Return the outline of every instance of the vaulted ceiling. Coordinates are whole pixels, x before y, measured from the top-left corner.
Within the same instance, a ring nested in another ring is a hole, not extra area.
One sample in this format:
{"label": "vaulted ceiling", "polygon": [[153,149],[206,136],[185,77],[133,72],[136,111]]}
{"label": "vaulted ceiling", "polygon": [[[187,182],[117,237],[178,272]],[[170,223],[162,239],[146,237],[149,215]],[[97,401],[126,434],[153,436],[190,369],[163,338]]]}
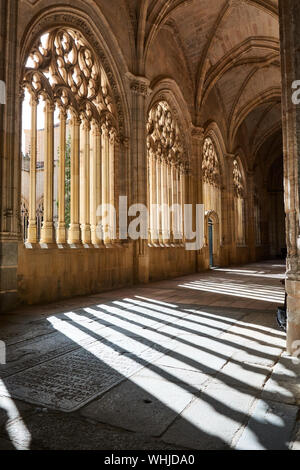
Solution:
{"label": "vaulted ceiling", "polygon": [[228,149],[233,150],[241,125],[248,131],[252,154],[256,155],[263,143],[281,128],[281,108],[280,103],[281,89],[279,42],[278,0],[125,0],[136,34],[137,73],[141,75],[145,73],[153,78],[157,72],[163,75],[171,74],[172,66],[177,73],[175,80],[184,84],[186,98],[194,124],[202,125],[207,116],[203,114],[207,102],[212,94],[216,95],[226,123]]}
{"label": "vaulted ceiling", "polygon": [[[218,120],[228,152],[233,152],[240,141],[247,135],[247,154],[251,156],[253,166],[259,151],[265,142],[281,130],[281,88],[278,7],[278,0],[84,0],[74,0],[74,5],[84,5],[84,11],[94,16],[101,12],[112,32],[130,72],[137,75],[145,76],[153,83],[161,78],[170,78],[176,82],[185,100],[194,125],[203,126],[209,119]],[[33,9],[46,8],[47,0],[23,0],[21,3],[34,5]],[[56,4],[66,4],[65,0],[58,0]]]}

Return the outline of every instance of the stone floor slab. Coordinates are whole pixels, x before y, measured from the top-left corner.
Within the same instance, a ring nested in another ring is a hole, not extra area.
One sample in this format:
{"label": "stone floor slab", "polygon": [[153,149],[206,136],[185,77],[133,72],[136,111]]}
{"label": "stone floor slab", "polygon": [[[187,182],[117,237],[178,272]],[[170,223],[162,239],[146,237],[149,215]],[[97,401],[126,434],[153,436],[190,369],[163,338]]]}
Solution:
{"label": "stone floor slab", "polygon": [[249,422],[235,446],[235,450],[287,450],[289,447],[298,411],[298,407],[288,405],[271,401],[259,400],[256,405],[251,415]]}
{"label": "stone floor slab", "polygon": [[149,370],[146,372],[144,368],[140,373],[133,376],[130,379],[116,387],[102,398],[85,407],[81,412],[83,416],[100,422],[122,427],[124,429],[145,434],[152,436],[158,436],[164,432],[167,427],[182,411],[194,397],[192,393],[187,391],[178,384],[163,380],[162,376]]}

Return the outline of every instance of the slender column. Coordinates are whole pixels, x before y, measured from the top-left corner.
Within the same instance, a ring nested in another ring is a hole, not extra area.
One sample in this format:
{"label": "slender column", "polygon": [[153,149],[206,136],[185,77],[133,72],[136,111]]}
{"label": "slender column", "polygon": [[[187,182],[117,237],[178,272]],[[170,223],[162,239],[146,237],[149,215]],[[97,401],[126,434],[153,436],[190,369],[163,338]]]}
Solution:
{"label": "slender column", "polygon": [[121,169],[123,164],[120,154],[120,147],[121,143],[119,134],[115,130],[114,143],[114,174],[113,189],[112,198],[114,202],[114,207],[117,215],[115,223],[116,223],[116,238],[115,242],[120,244],[120,226],[119,224],[120,220],[118,215],[120,210],[119,203],[119,196],[124,194],[121,190],[122,180],[127,178],[123,177],[123,173]]}
{"label": "slender column", "polygon": [[175,193],[174,188],[175,190],[174,172],[175,168],[174,167],[174,163],[170,160],[168,167],[168,183],[170,190],[169,194],[170,194],[169,204],[170,210],[170,240],[171,244],[174,244],[174,213],[171,209],[175,203]]}
{"label": "slender column", "polygon": [[222,210],[222,224],[224,228],[224,232],[226,237],[228,253],[228,263],[233,265],[236,261],[236,246],[235,239],[236,235],[235,204],[234,192],[233,177],[233,162],[235,158],[235,154],[228,154],[230,153],[224,155],[225,159],[227,174],[227,180],[226,189],[223,193]]}
{"label": "slender column", "polygon": [[97,211],[101,203],[101,191],[102,175],[101,152],[101,132],[100,128],[96,122],[93,122],[92,125],[91,140],[90,159],[90,168],[91,172],[90,179],[90,210],[91,232],[91,239],[93,244],[97,246],[103,244],[103,240],[100,239],[97,232],[97,221],[99,214],[99,212],[97,217]]}
{"label": "slender column", "polygon": [[162,181],[163,203],[163,209],[164,207],[163,216],[163,240],[164,244],[168,244],[169,242],[169,208],[168,187],[168,164],[166,160],[164,159],[162,163]]}
{"label": "slender column", "polygon": [[[174,205],[175,203],[177,207],[179,203],[179,179],[178,168],[176,164],[174,166]],[[180,221],[179,217],[180,215],[178,210],[177,209],[176,216],[174,226],[175,234],[174,232],[175,243],[179,245],[179,227]]]}
{"label": "slender column", "polygon": [[178,234],[180,238],[179,242],[181,243],[182,239],[182,233],[183,219],[182,212],[183,214],[182,199],[182,188],[181,173],[181,169],[179,166],[178,170],[177,185],[177,191],[178,203],[180,206],[180,218],[178,222]]}
{"label": "slender column", "polygon": [[80,216],[81,224],[81,238],[83,244],[89,244],[91,241],[90,214],[90,122],[83,122],[81,126],[81,136],[80,143],[81,147],[80,172],[80,198],[81,202],[80,206],[81,210]]}
{"label": "slender column", "polygon": [[37,111],[38,99],[32,95],[30,104],[31,106],[31,141],[30,164],[30,181],[29,204],[29,219],[28,234],[27,243],[37,243],[37,233],[36,210],[36,175],[37,153]]}
{"label": "slender column", "polygon": [[53,211],[53,196],[54,190],[53,191],[54,162],[54,105],[47,100],[45,106],[45,145],[44,168],[44,217],[43,226],[41,232],[41,244],[48,244],[54,242],[54,234]]}
{"label": "slender column", "polygon": [[[108,202],[112,208],[116,209],[115,204],[115,152],[116,136],[116,132],[113,128],[109,131],[108,144],[108,161],[107,165],[108,169]],[[112,242],[116,242],[116,239],[113,239],[114,234],[116,234],[116,228],[115,224],[114,211],[112,210],[109,216],[109,240]]]}
{"label": "slender column", "polygon": [[163,243],[162,226],[162,214],[161,210],[162,202],[162,182],[161,173],[162,173],[161,169],[162,163],[161,158],[159,155],[156,160],[156,175],[157,186],[156,190],[157,194],[157,221],[158,235],[159,243],[161,244]]}
{"label": "slender column", "polygon": [[188,186],[186,183],[187,174],[185,169],[186,168],[182,167],[180,173],[180,179],[181,197],[180,201],[182,214],[181,231],[182,239],[183,243],[185,241],[184,234],[184,206],[186,202],[188,203],[189,201],[187,196]]}
{"label": "slender column", "polygon": [[[107,206],[109,203],[109,180],[110,182],[109,173],[109,131],[107,125],[103,123],[102,128],[101,140],[102,152],[102,206]],[[104,243],[108,244],[110,239],[109,234],[110,236],[110,227],[108,222],[109,218],[109,213],[108,215],[107,210],[103,210],[102,217],[107,218],[104,225],[104,219],[102,223],[103,227],[103,235]]]}
{"label": "slender column", "polygon": [[156,184],[156,162],[155,157],[152,151],[150,151],[148,159],[149,167],[149,197],[150,229],[150,240],[152,244],[156,244],[158,242],[157,223],[157,211],[155,207],[157,197]]}
{"label": "slender column", "polygon": [[152,165],[152,153],[150,149],[148,149],[147,154],[147,192],[148,212],[149,216],[148,237],[148,243],[151,244],[152,242],[153,225],[153,221],[152,204],[151,205],[152,197],[152,170],[153,172]]}
{"label": "slender column", "polygon": [[60,135],[59,156],[58,195],[58,224],[56,237],[57,239],[57,243],[62,244],[66,243],[66,235],[65,212],[65,172],[66,150],[66,126],[67,114],[65,109],[61,108],[59,117],[60,123]]}
{"label": "slender column", "polygon": [[79,154],[80,150],[80,120],[74,113],[70,122],[71,128],[71,216],[68,240],[69,245],[76,244],[80,243],[80,235],[79,212],[79,164],[80,158]]}

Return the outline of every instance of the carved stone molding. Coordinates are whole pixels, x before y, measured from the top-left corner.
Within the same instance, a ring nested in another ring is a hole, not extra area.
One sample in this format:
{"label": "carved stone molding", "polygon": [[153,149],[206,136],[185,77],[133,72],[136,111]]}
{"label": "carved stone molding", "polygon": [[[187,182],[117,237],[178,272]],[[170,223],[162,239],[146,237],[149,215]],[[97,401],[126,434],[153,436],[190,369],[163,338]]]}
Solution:
{"label": "carved stone molding", "polygon": [[192,138],[196,139],[200,141],[202,141],[204,138],[204,129],[202,127],[194,126],[193,124],[192,129],[191,133],[192,137]]}
{"label": "carved stone molding", "polygon": [[145,97],[149,96],[152,92],[152,91],[149,86],[150,83],[148,79],[144,77],[134,75],[129,72],[126,74],[127,80],[128,78],[130,90],[134,93],[139,95],[143,95]]}

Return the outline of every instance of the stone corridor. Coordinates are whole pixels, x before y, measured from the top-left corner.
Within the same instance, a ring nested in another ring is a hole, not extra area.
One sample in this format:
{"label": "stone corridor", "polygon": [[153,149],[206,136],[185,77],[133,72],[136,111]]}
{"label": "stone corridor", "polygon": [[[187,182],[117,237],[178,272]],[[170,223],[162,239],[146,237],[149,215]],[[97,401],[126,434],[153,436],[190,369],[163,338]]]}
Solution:
{"label": "stone corridor", "polygon": [[6,343],[7,365],[0,365],[0,449],[101,449],[105,450],[216,449],[300,449],[299,407],[300,401],[300,366],[285,353],[285,334],[277,328],[275,316],[277,306],[284,302],[284,294],[281,282],[286,268],[277,261],[239,267],[216,269],[179,278],[87,297],[79,297],[44,306],[24,307],[0,318],[0,339]]}

